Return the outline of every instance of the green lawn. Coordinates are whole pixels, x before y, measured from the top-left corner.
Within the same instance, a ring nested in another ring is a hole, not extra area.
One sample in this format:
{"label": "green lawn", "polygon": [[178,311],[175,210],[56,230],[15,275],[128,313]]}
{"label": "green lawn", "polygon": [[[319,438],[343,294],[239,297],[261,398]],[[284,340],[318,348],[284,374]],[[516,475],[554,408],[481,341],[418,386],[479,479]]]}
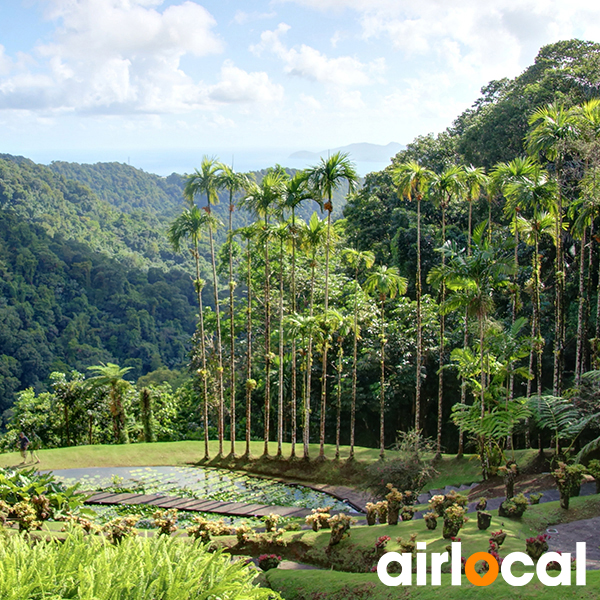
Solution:
{"label": "green lawn", "polygon": [[[289,460],[291,444],[283,444],[283,460],[276,460],[274,456],[277,447],[275,443],[270,444],[270,458],[262,458],[263,442],[251,442],[251,451],[253,460],[244,464],[240,459],[234,460],[227,456],[219,460],[215,458],[218,451],[218,441],[210,441],[211,466],[223,466],[276,477],[286,477],[294,480],[337,484],[360,485],[364,480],[362,473],[364,466],[379,459],[379,449],[373,448],[355,447],[355,460],[352,466],[345,463],[350,451],[348,446],[341,446],[341,461],[335,462],[335,445],[325,445],[325,453],[328,460],[324,462],[313,461],[318,455],[319,448],[317,444],[310,444],[311,463],[307,463],[300,458]],[[174,466],[201,463],[204,455],[204,443],[200,441],[182,441],[146,444],[142,443],[122,445],[97,445],[39,450],[41,461],[38,468],[50,470],[87,467],[156,466]],[[449,485],[466,484],[481,480],[478,461],[468,454],[459,460],[453,455],[444,455],[436,464],[439,475],[427,484],[425,489],[432,489]],[[18,451],[0,455],[0,466],[16,466],[22,461]],[[245,442],[237,442],[235,454],[239,457],[245,450]],[[302,447],[297,445],[297,456],[301,455]],[[227,453],[231,445],[225,443],[224,449]],[[389,451],[387,457],[392,458],[395,452]]]}
{"label": "green lawn", "polygon": [[278,569],[272,569],[266,573],[265,577],[270,586],[288,600],[394,600],[398,599],[415,600],[499,600],[515,599],[556,600],[597,600],[600,594],[600,571],[587,571],[587,585],[583,587],[544,587],[535,578],[531,583],[523,587],[512,587],[506,584],[500,576],[493,584],[484,588],[472,586],[463,575],[461,586],[450,586],[450,575],[442,575],[442,587],[387,587],[380,582],[376,574],[358,574],[316,570],[310,571],[286,571]]}

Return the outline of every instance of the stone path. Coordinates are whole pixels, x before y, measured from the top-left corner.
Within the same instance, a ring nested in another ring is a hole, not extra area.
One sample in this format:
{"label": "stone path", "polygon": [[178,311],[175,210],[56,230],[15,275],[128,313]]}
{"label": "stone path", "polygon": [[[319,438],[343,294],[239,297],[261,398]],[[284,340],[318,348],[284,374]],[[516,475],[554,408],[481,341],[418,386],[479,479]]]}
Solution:
{"label": "stone path", "polygon": [[175,508],[182,511],[189,511],[208,512],[236,517],[261,517],[272,513],[285,517],[295,517],[302,518],[311,514],[311,510],[295,507],[270,506],[261,504],[252,504],[237,502],[222,502],[207,500],[200,500],[192,498],[182,498],[170,496],[123,493],[119,494],[102,492],[93,494],[86,500],[86,504],[107,505],[125,504],[130,505],[145,505],[168,509]]}
{"label": "stone path", "polygon": [[600,516],[595,518],[571,522],[552,526],[546,530],[550,537],[548,541],[549,549],[551,551],[569,552],[574,558],[576,547],[576,542],[586,542],[586,563],[588,569],[600,569]]}

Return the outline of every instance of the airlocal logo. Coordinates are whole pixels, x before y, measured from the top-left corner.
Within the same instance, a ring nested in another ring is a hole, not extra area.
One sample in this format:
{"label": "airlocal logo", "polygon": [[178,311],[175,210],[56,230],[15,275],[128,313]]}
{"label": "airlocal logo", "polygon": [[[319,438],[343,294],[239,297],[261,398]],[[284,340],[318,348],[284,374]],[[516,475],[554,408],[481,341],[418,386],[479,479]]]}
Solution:
{"label": "airlocal logo", "polygon": [[[525,573],[518,576],[512,574],[512,568],[515,563],[520,563],[526,567],[534,567],[534,562],[527,554],[520,552],[509,553],[501,562],[501,567],[495,557],[486,552],[477,552],[468,558],[464,566],[464,572],[469,582],[476,586],[487,586],[493,583],[500,573],[505,582],[514,587],[520,587],[528,584],[535,577],[533,572]],[[571,553],[547,552],[541,556],[536,565],[537,578],[545,586],[571,585]],[[412,554],[406,553],[388,552],[381,557],[377,566],[377,573],[381,582],[387,586],[412,585]],[[448,556],[448,552],[431,554],[430,568],[431,576],[430,585],[436,586],[441,585],[441,568],[443,563],[451,561],[451,585],[461,586],[461,542],[452,542],[451,547],[451,560]],[[576,545],[576,586],[586,586],[586,544],[579,541]],[[416,586],[427,586],[427,553],[417,552],[416,559]],[[546,568],[550,562],[557,562],[561,572],[556,576],[547,575]],[[400,575],[395,576],[388,575],[388,566],[392,563],[398,563],[401,567]],[[474,569],[478,561],[485,561],[489,568],[482,576]],[[417,551],[424,551],[426,547],[426,542],[417,542]]]}

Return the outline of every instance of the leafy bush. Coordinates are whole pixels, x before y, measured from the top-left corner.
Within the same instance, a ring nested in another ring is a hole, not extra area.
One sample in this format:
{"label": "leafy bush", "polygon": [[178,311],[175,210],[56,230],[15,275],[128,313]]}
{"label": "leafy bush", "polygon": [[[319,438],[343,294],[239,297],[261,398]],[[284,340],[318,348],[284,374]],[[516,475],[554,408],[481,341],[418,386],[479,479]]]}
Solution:
{"label": "leafy bush", "polygon": [[274,591],[252,586],[255,575],[243,561],[231,561],[230,557],[220,551],[209,554],[201,544],[185,544],[164,536],[153,538],[127,538],[117,545],[111,545],[102,537],[91,537],[75,532],[68,535],[64,543],[54,542],[30,544],[25,537],[16,535],[0,540],[0,598],[7,600],[33,599],[110,600],[136,600],[154,598],[164,600],[195,600],[199,598],[243,598],[249,600],[274,600],[280,598]]}
{"label": "leafy bush", "polygon": [[168,510],[158,510],[153,514],[154,524],[159,530],[159,535],[165,535],[169,536],[177,530],[178,511],[175,509]]}
{"label": "leafy bush", "polygon": [[385,488],[388,482],[398,489],[408,490],[415,494],[415,498],[423,487],[436,473],[431,463],[431,459],[426,459],[427,452],[431,452],[432,446],[430,442],[412,430],[411,432],[399,432],[397,442],[394,448],[397,452],[393,457],[382,461],[378,461],[368,466],[366,471],[367,485],[376,495],[382,497],[389,491]]}

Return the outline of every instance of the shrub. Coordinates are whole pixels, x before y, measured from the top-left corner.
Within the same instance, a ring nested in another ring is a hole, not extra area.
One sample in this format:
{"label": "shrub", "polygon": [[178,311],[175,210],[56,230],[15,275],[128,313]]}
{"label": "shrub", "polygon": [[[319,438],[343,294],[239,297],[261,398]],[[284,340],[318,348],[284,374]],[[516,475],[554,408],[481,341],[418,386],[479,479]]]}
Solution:
{"label": "shrub", "polygon": [[242,524],[235,529],[235,531],[239,546],[248,542],[253,531],[248,525]]}
{"label": "shrub", "polygon": [[404,506],[402,509],[401,514],[401,518],[403,522],[405,521],[409,521],[413,519],[414,515],[417,511],[416,507],[410,506]]}
{"label": "shrub", "polygon": [[325,529],[330,527],[329,520],[332,518],[328,511],[332,508],[330,507],[312,509],[312,514],[307,516],[305,519],[306,523],[312,527],[313,531],[318,532],[321,528]]}
{"label": "shrub", "polygon": [[282,557],[274,554],[264,554],[259,556],[258,561],[258,566],[264,571],[270,570],[270,569],[279,567],[277,566],[282,562]]}
{"label": "shrub", "polygon": [[526,539],[526,552],[532,559],[537,561],[544,553],[548,551],[549,547],[547,541],[550,537],[546,534],[542,534],[537,536]]}
{"label": "shrub", "polygon": [[139,518],[137,515],[130,515],[125,517],[118,517],[110,521],[103,526],[102,531],[106,533],[107,537],[112,544],[120,544],[125,538],[137,535],[137,533],[134,528]]}
{"label": "shrub", "polygon": [[375,462],[368,466],[366,471],[367,479],[367,486],[378,496],[383,497],[387,492],[385,483],[389,482],[398,489],[410,490],[417,495],[423,487],[436,473],[432,465],[431,451],[435,444],[413,431],[408,432],[398,432],[398,438],[394,448],[397,452],[393,458]]}
{"label": "shrub", "polygon": [[378,505],[370,502],[366,503],[366,515],[367,525],[372,526],[376,524],[378,513]]}
{"label": "shrub", "polygon": [[525,495],[521,493],[509,500],[505,500],[499,507],[499,517],[520,518],[528,508],[529,503]]}
{"label": "shrub", "polygon": [[444,513],[444,521],[443,536],[446,540],[456,536],[468,519],[465,515],[466,511],[465,508],[457,504],[454,504],[446,509]]}
{"label": "shrub", "polygon": [[186,529],[188,536],[203,543],[209,543],[214,529],[211,521],[208,520],[201,516],[196,516],[193,520],[195,524]]}
{"label": "shrub", "polygon": [[531,505],[535,505],[539,504],[540,500],[544,495],[544,494],[540,492],[541,493],[534,493],[530,494],[529,499],[529,501]]}
{"label": "shrub", "polygon": [[38,521],[35,509],[31,502],[27,501],[21,501],[10,507],[8,514],[9,518],[13,519],[18,523],[20,531],[29,531],[33,529],[40,529],[42,524]]}
{"label": "shrub", "polygon": [[600,493],[600,461],[596,459],[590,461],[587,468],[589,473],[594,477],[596,486],[596,493]]}
{"label": "shrub", "polygon": [[444,495],[437,494],[433,496],[428,502],[431,508],[438,516],[442,517],[444,513]]}
{"label": "shrub", "polygon": [[387,501],[380,501],[375,505],[377,510],[379,524],[386,524],[387,520],[388,510],[388,505]]}
{"label": "shrub", "polygon": [[268,532],[272,532],[277,529],[278,524],[281,519],[280,515],[272,513],[268,515],[263,517],[263,520],[265,524],[265,530]]}
{"label": "shrub", "polygon": [[579,490],[581,482],[586,471],[586,469],[582,464],[567,465],[563,462],[559,462],[557,467],[552,473],[560,493],[560,506],[567,511],[569,504],[570,497],[574,496],[575,492]]}
{"label": "shrub", "polygon": [[177,530],[178,511],[175,509],[170,509],[165,511],[160,509],[153,514],[154,526],[159,529],[159,535],[165,535],[169,536]]}
{"label": "shrub", "polygon": [[388,524],[392,525],[396,525],[398,522],[400,510],[403,505],[403,494],[390,483],[388,483],[386,487],[388,490],[388,494],[386,495]]}
{"label": "shrub", "polygon": [[427,529],[431,530],[435,530],[437,526],[437,520],[438,516],[437,513],[433,512],[429,512],[424,515],[424,519],[426,524]]}
{"label": "shrub", "polygon": [[329,519],[328,526],[331,527],[331,535],[329,543],[329,547],[338,544],[341,540],[350,535],[350,526],[354,521],[350,516],[340,513]]}

